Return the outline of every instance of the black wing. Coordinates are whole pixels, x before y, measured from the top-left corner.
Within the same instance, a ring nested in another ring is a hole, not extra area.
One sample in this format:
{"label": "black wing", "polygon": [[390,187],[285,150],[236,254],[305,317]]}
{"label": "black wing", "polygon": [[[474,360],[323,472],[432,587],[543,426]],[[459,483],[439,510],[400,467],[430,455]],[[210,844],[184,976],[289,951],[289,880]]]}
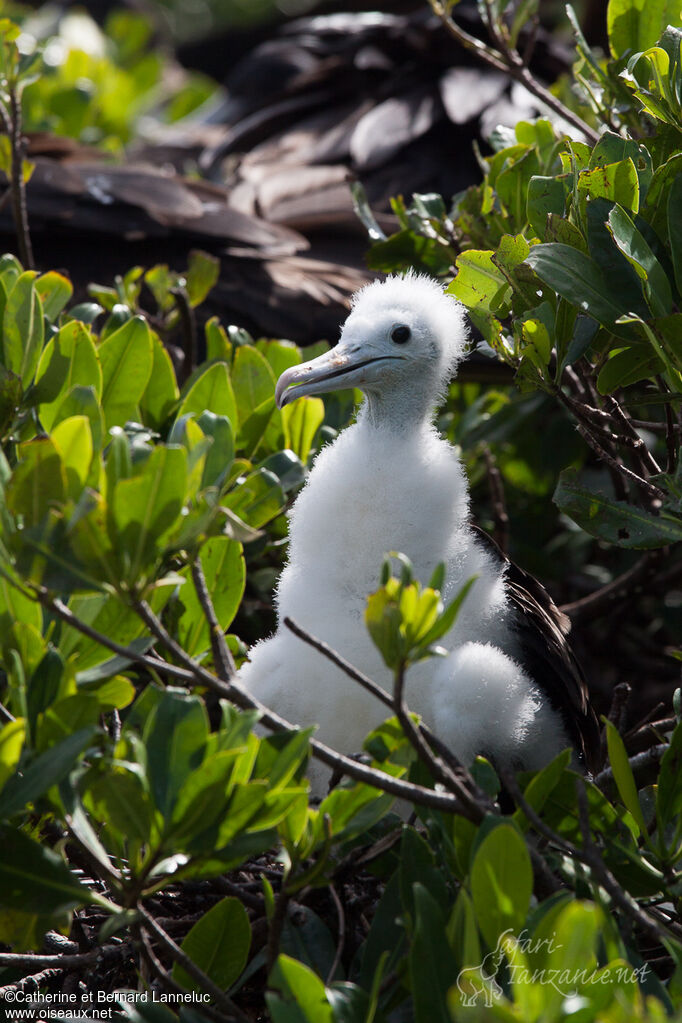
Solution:
{"label": "black wing", "polygon": [[471,526],[479,542],[504,565],[507,594],[516,612],[513,626],[519,641],[524,667],[532,679],[547,696],[552,706],[561,716],[569,736],[580,758],[591,772],[596,772],[600,765],[600,731],[597,718],[589,701],[588,689],[584,675],[567,639],[571,621],[557,607],[541,583],[506,557],[492,538],[480,528]]}

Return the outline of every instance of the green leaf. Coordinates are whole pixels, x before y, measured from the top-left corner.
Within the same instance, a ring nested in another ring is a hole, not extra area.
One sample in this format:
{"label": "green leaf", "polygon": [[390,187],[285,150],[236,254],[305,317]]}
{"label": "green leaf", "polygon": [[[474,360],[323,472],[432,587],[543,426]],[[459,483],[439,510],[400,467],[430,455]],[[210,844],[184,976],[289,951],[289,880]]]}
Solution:
{"label": "green leaf", "polygon": [[618,791],[624,804],[638,825],[641,834],[646,834],[646,826],[638,797],[637,788],[629,762],[627,752],[621,736],[612,722],[604,718],[609,759]]}
{"label": "green leaf", "polygon": [[190,378],[190,387],[183,390],[183,395],[177,415],[177,419],[191,411],[198,417],[207,410],[215,414],[227,417],[234,429],[236,429],[238,418],[237,405],[227,366],[223,361],[209,366],[198,375]]}
{"label": "green leaf", "polygon": [[201,488],[212,486],[221,488],[230,472],[235,452],[234,432],[230,421],[226,416],[218,415],[206,410],[195,420],[205,435],[212,438],[213,442],[206,456],[201,483]]}
{"label": "green leaf", "polygon": [[535,175],[531,178],[528,184],[527,199],[527,218],[533,230],[540,239],[544,240],[547,231],[548,215],[553,214],[559,217],[563,216],[565,208],[566,194],[563,182],[559,178]]}
{"label": "green leaf", "polygon": [[167,350],[156,333],[152,333],[152,345],[153,353],[152,370],[146,387],[140,399],[140,408],[144,423],[157,430],[161,428],[171,413],[179,398],[179,393],[173,365]]}
{"label": "green leaf", "polygon": [[660,358],[647,347],[639,345],[615,351],[602,366],[597,379],[597,387],[600,394],[610,394],[619,388],[628,386],[641,380],[645,380],[663,371],[665,367]]}
{"label": "green leaf", "polygon": [[218,281],[220,269],[220,262],[218,258],[200,250],[192,250],[189,254],[186,278],[186,288],[191,307],[195,307],[202,303]]}
{"label": "green leaf", "polygon": [[[247,913],[240,901],[234,897],[226,897],[211,908],[194,924],[182,942],[182,949],[199,968],[223,991],[234,985],[246,965],[251,941],[251,929]],[[200,985],[177,963],[173,967],[172,976],[175,981],[189,990],[201,990]]]}
{"label": "green leaf", "polygon": [[578,477],[576,470],[565,470],[561,475],[553,499],[559,508],[573,519],[589,534],[619,546],[631,549],[651,549],[665,546],[682,540],[682,521],[665,514],[656,516],[627,503],[613,500],[600,493],[588,490],[577,482]]}
{"label": "green leaf", "polygon": [[57,784],[69,773],[78,757],[91,742],[97,732],[96,727],[87,727],[69,736],[32,760],[30,764],[7,782],[0,796],[0,817],[9,817],[45,793],[48,789]]}
{"label": "green leaf", "polygon": [[29,913],[58,914],[71,910],[80,905],[97,901],[93,893],[79,882],[59,855],[44,845],[39,844],[17,829],[5,824],[0,824],[0,904]]}
{"label": "green leaf", "polygon": [[670,188],[667,206],[667,217],[668,233],[676,283],[678,292],[682,293],[682,174],[677,174]]}
{"label": "green leaf", "polygon": [[0,731],[0,791],[4,786],[7,780],[13,775],[20,758],[26,735],[26,723],[24,719],[20,718],[5,724]]}
{"label": "green leaf", "polygon": [[55,271],[50,271],[35,279],[35,289],[42,303],[43,314],[50,322],[54,322],[73,294],[73,286],[67,278]]}
{"label": "green leaf", "polygon": [[202,761],[208,734],[208,721],[204,704],[199,697],[187,694],[180,690],[167,688],[154,709],[145,728],[145,741],[147,749],[149,778],[156,806],[165,818],[169,817],[176,798],[188,773]]}
{"label": "green leaf", "polygon": [[505,277],[493,262],[494,251],[469,250],[460,254],[456,259],[457,274],[446,290],[466,305],[469,309],[481,306],[495,313],[500,309],[509,289],[509,285]]}
{"label": "green leaf", "polygon": [[609,214],[608,226],[614,240],[619,249],[628,260],[644,283],[644,292],[653,316],[665,316],[672,311],[672,294],[669,282],[664,270],[641,233],[637,229],[629,216],[619,205],[615,203]]}
{"label": "green leaf", "polygon": [[24,388],[28,387],[34,376],[44,341],[43,311],[35,286],[36,272],[27,270],[19,277],[8,295],[4,311],[2,327],[3,359],[4,365],[19,377]]}
{"label": "green leaf", "polygon": [[446,1001],[448,989],[457,981],[456,964],[447,940],[442,906],[423,885],[417,882],[413,886],[415,918],[408,960],[413,1001],[415,1023],[451,1023]]}
{"label": "green leaf", "polygon": [[275,474],[264,468],[260,468],[248,474],[231,492],[224,496],[222,503],[251,527],[258,529],[277,516],[285,505],[285,499],[279,480]]}
{"label": "green leaf", "polygon": [[273,397],[276,382],[273,371],[264,357],[255,347],[242,346],[236,349],[232,370],[232,383],[237,404],[240,425],[245,423],[254,410]]}
{"label": "green leaf", "polygon": [[304,464],[307,459],[317,430],[323,422],[325,411],[322,399],[311,397],[305,397],[288,405],[282,411],[282,418],[285,446],[293,451]]}
{"label": "green leaf", "polygon": [[654,45],[659,39],[666,26],[679,22],[680,13],[678,0],[609,0],[607,8],[607,26],[610,49],[613,57],[621,57],[629,51],[634,52],[642,51]]}
{"label": "green leaf", "polygon": [[324,983],[307,966],[285,955],[279,955],[268,980],[271,990],[266,993],[266,1002],[274,1023],[334,1023],[332,1009],[327,999]]}
{"label": "green leaf", "polygon": [[149,794],[138,774],[124,765],[118,765],[106,773],[95,777],[86,783],[84,794],[85,805],[97,822],[104,826],[106,834],[114,838],[120,850],[125,849],[126,842],[147,843],[154,834],[155,825],[154,812]]}
{"label": "green leaf", "polygon": [[633,159],[629,157],[620,161],[580,172],[578,180],[578,191],[593,199],[600,198],[616,202],[627,209],[636,213],[639,209],[640,200],[639,179]]}
{"label": "green leaf", "polygon": [[[682,724],[678,723],[671,738],[669,747],[663,755],[658,780],[656,798],[656,805],[658,820],[663,831],[679,815],[682,808],[682,787],[679,782],[682,771]],[[3,736],[0,732],[0,741]]]}
{"label": "green leaf", "polygon": [[175,525],[183,506],[187,477],[187,454],[184,448],[158,446],[153,451],[139,475],[117,482],[111,501],[111,515],[112,541],[117,552],[125,579],[131,582],[137,580],[139,574],[147,569],[162,549],[164,540]]}
{"label": "green leaf", "polygon": [[138,405],[147,387],[153,369],[153,346],[151,333],[146,320],[140,316],[134,316],[99,344],[98,353],[101,365],[103,381],[101,398],[107,428],[117,425],[122,426],[128,419],[136,419]]}
{"label": "green leaf", "polygon": [[[199,554],[200,561],[219,624],[223,632],[227,631],[239,607],[245,589],[246,571],[241,544],[225,536],[210,538],[203,546]],[[186,653],[194,657],[210,648],[210,630],[196,592],[190,571],[185,569],[182,574],[188,579],[179,591],[179,598],[184,608],[177,625],[178,639]]]}
{"label": "green leaf", "polygon": [[489,949],[495,949],[499,938],[508,928],[517,935],[524,925],[528,911],[533,887],[533,877],[529,854],[525,842],[515,827],[510,824],[503,823],[493,828],[483,840],[476,851],[470,877],[471,894],[479,925]]}
{"label": "green leaf", "polygon": [[22,516],[24,529],[38,526],[46,520],[51,507],[64,503],[67,486],[65,470],[56,446],[51,439],[47,437],[26,442],[19,447],[20,459],[6,490],[7,507],[15,514]]}
{"label": "green leaf", "polygon": [[582,252],[562,243],[544,243],[532,247],[527,261],[541,280],[570,302],[596,319],[601,323],[612,328],[623,312],[623,306],[611,297],[599,265]]}
{"label": "green leaf", "polygon": [[67,494],[77,501],[88,477],[93,456],[93,442],[89,419],[85,416],[75,416],[59,422],[52,431],[52,440],[59,454],[66,476]]}
{"label": "green leaf", "polygon": [[39,405],[39,414],[44,427],[48,432],[57,420],[57,412],[66,395],[75,387],[91,387],[98,399],[102,390],[102,374],[94,342],[88,329],[77,321],[71,321],[63,326],[55,337],[51,338],[43,350],[36,372],[34,399]]}

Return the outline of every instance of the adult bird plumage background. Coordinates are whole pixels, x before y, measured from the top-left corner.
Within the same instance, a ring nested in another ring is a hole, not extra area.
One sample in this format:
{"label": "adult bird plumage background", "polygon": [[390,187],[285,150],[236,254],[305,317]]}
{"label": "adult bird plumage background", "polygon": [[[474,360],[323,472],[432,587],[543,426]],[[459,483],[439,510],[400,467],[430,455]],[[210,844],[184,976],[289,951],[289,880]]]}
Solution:
{"label": "adult bird plumage background", "polygon": [[[382,558],[388,550],[400,550],[412,560],[416,576],[426,583],[440,561],[446,564],[445,600],[452,599],[471,576],[478,576],[451,631],[441,640],[449,655],[428,660],[408,670],[406,701],[466,764],[479,752],[506,767],[538,768],[571,743],[581,759],[594,766],[599,735],[582,674],[565,641],[566,623],[540,585],[512,566],[471,527],[467,481],[455,449],[438,435],[432,424],[435,409],[466,349],[467,335],[462,308],[430,278],[412,274],[370,284],[357,295],[337,346],[327,354],[286,371],[277,383],[278,404],[343,387],[359,387],[366,396],[356,421],[321,451],[291,513],[289,555],[277,589],[279,626],[274,636],[255,645],[240,676],[259,699],[299,725],[319,723],[319,738],[343,752],[359,751],[366,733],[386,715],[373,697],[286,629],[281,620],[287,615],[390,691],[392,678],[362,621],[367,595],[376,588]],[[313,788],[321,794],[323,774],[314,767]]]}

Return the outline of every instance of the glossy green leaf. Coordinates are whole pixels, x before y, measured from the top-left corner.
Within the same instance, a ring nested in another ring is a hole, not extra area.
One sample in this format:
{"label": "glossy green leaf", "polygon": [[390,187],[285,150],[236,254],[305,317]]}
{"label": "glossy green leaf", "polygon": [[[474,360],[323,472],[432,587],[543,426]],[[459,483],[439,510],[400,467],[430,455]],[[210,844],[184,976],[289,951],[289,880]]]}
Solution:
{"label": "glossy green leaf", "polygon": [[592,199],[601,198],[618,203],[623,207],[636,213],[639,209],[640,200],[639,179],[633,159],[629,157],[614,163],[596,167],[581,172],[578,179],[578,190]]}
{"label": "glossy green leaf", "polygon": [[124,849],[126,842],[148,843],[155,832],[155,817],[151,799],[139,775],[122,763],[86,782],[83,796],[85,806],[99,824],[104,826],[104,836],[111,836],[119,849]]}
{"label": "glossy green leaf", "polygon": [[600,394],[609,394],[618,389],[649,378],[663,371],[664,365],[658,356],[647,347],[638,345],[632,347],[616,351],[609,357],[600,370],[597,380],[597,387]]}
{"label": "glossy green leaf", "polygon": [[460,254],[456,260],[457,274],[447,290],[462,302],[470,309],[481,306],[494,312],[498,311],[507,295],[509,287],[508,282],[492,260],[494,253],[490,251],[469,250]]}
{"label": "glossy green leaf", "polygon": [[282,418],[285,446],[293,451],[304,464],[307,459],[316,433],[324,419],[324,404],[321,399],[313,397],[304,397],[284,407],[282,411]]}
{"label": "glossy green leaf", "polygon": [[70,299],[73,293],[73,286],[67,278],[55,271],[49,271],[36,279],[35,284],[36,291],[41,300],[44,315],[50,321],[54,321]]}
{"label": "glossy green leaf", "polygon": [[156,806],[165,818],[169,816],[178,793],[188,773],[202,761],[208,734],[208,722],[203,702],[196,696],[187,694],[180,690],[168,688],[153,711],[145,729],[145,740],[147,749],[149,778]]}
{"label": "glossy green leaf", "polygon": [[42,349],[44,336],[43,313],[41,303],[35,288],[36,272],[26,270],[17,280],[7,297],[3,316],[2,327],[3,362],[5,366],[19,377],[24,388],[30,384],[35,374]]}
{"label": "glossy green leaf", "polygon": [[[247,913],[240,901],[234,897],[226,897],[211,908],[194,924],[182,942],[182,949],[197,966],[221,989],[226,990],[237,980],[246,965],[251,941],[251,929]],[[201,990],[200,986],[177,962],[173,968],[173,980],[190,990]]]}
{"label": "glossy green leaf", "polygon": [[536,234],[541,240],[545,240],[548,214],[553,214],[560,217],[564,214],[566,195],[563,183],[558,178],[538,175],[532,177],[528,183],[527,198],[527,215],[528,221]]}
{"label": "glossy green leaf", "polygon": [[607,287],[600,267],[588,256],[570,246],[560,243],[546,243],[533,246],[526,260],[541,280],[574,305],[607,326],[612,326],[623,313],[623,306],[612,298]]}
{"label": "glossy green leaf", "polygon": [[273,1023],[334,1023],[332,1009],[326,996],[324,984],[311,969],[296,960],[284,955],[279,955],[269,978],[269,990],[266,994],[266,1001]]}
{"label": "glossy green leaf", "polygon": [[146,387],[140,399],[140,408],[144,423],[157,430],[161,428],[171,413],[179,398],[179,392],[173,365],[167,350],[157,335],[152,332],[152,349],[153,353],[152,370]]}
{"label": "glossy green leaf", "polygon": [[101,399],[107,428],[117,425],[122,426],[129,419],[136,419],[138,405],[147,387],[153,368],[153,350],[152,337],[146,320],[140,316],[136,316],[126,322],[99,344],[98,350],[103,380]]}
{"label": "glossy green leaf", "polygon": [[284,507],[285,499],[279,480],[273,473],[266,469],[260,468],[249,474],[232,490],[223,498],[223,504],[251,527],[258,529],[274,518]]}
{"label": "glossy green leaf", "polygon": [[628,260],[644,283],[644,291],[653,316],[665,316],[672,311],[672,295],[670,285],[664,270],[645,239],[635,226],[632,220],[620,206],[616,203],[609,214],[608,226],[614,240],[619,249]]}
{"label": "glossy green leaf", "polygon": [[656,43],[666,26],[679,21],[680,12],[678,0],[609,0],[607,11],[607,29],[612,56],[621,57],[629,51],[636,52],[644,50]]}
{"label": "glossy green leaf", "polygon": [[201,484],[202,489],[209,486],[221,488],[230,472],[235,452],[234,432],[230,421],[225,415],[218,415],[206,410],[196,420],[205,435],[212,438],[213,442],[206,456]]}
{"label": "glossy green leaf", "polygon": [[87,727],[69,736],[32,760],[28,766],[8,780],[0,795],[0,817],[9,817],[42,795],[52,786],[59,783],[71,770],[77,758],[92,741],[98,729],[92,727]]}
{"label": "glossy green leaf", "polygon": [[412,938],[408,957],[415,1023],[451,1023],[446,1000],[447,992],[457,979],[457,971],[455,961],[446,938],[445,921],[442,907],[423,885],[417,882],[413,887],[415,914]]}
{"label": "glossy green leaf", "polygon": [[189,253],[186,277],[186,288],[191,307],[195,307],[203,302],[218,280],[220,268],[220,262],[218,258],[200,250],[193,250]]}
{"label": "glossy green leaf", "polygon": [[236,349],[231,375],[235,398],[237,405],[240,425],[244,423],[255,410],[274,395],[275,383],[274,373],[263,355],[255,348],[243,346]]}
{"label": "glossy green leaf", "polygon": [[489,948],[494,950],[500,936],[508,929],[517,935],[524,925],[528,911],[533,887],[533,877],[529,854],[525,842],[514,826],[504,823],[493,828],[478,846],[471,870],[470,882],[472,899],[479,926]]}
{"label": "glossy green leaf", "polygon": [[21,831],[6,824],[0,824],[0,904],[29,913],[57,914],[97,900],[91,891],[80,883],[67,866],[61,856],[30,838]]}
{"label": "glossy green leaf", "polygon": [[682,724],[677,723],[668,748],[662,757],[656,796],[656,806],[658,818],[663,830],[679,815],[682,809],[682,786],[680,780],[682,769]]}
{"label": "glossy green leaf", "polygon": [[605,719],[607,745],[608,753],[614,779],[623,803],[629,811],[639,827],[641,833],[646,833],[646,826],[638,797],[637,788],[623,740],[615,726],[611,721]]}
{"label": "glossy green leaf", "polygon": [[23,443],[20,448],[20,460],[14,472],[6,491],[7,506],[16,515],[21,516],[25,528],[38,526],[45,521],[52,506],[64,503],[67,491],[67,482],[65,469],[56,446],[51,439],[46,437]]}
{"label": "glossy green leaf", "polygon": [[553,499],[560,509],[576,521],[587,533],[622,547],[633,549],[651,549],[665,546],[682,540],[682,521],[665,514],[655,516],[633,505],[611,499],[600,493],[589,490],[579,484],[575,470],[565,470],[561,475]]}
{"label": "glossy green leaf", "polygon": [[227,366],[224,362],[217,362],[200,371],[190,379],[190,386],[183,390],[183,394],[178,412],[178,418],[191,411],[198,417],[207,410],[217,415],[226,416],[235,429],[238,421],[237,405]]}
{"label": "glossy green leaf", "polygon": [[175,525],[182,508],[185,494],[187,471],[187,454],[183,448],[158,446],[153,451],[139,475],[117,482],[111,501],[113,540],[126,578],[132,581],[147,568],[162,548],[164,539]]}
{"label": "glossy green leaf", "polygon": [[18,718],[5,724],[0,730],[0,792],[9,778],[13,775],[20,758],[26,736],[26,723],[24,719]]}
{"label": "glossy green leaf", "polygon": [[61,328],[58,334],[46,344],[37,368],[35,386],[35,399],[39,405],[39,414],[45,429],[49,431],[57,420],[57,412],[66,395],[75,387],[91,387],[99,399],[102,388],[102,374],[94,342],[88,329],[79,322],[71,321]]}
{"label": "glossy green leaf", "polygon": [[52,440],[59,454],[66,476],[67,494],[77,501],[86,482],[93,457],[93,442],[89,419],[85,416],[75,416],[57,423],[52,432]]}
{"label": "glossy green leaf", "polygon": [[667,226],[676,284],[678,292],[682,293],[682,172],[675,177],[670,189],[667,206]]}

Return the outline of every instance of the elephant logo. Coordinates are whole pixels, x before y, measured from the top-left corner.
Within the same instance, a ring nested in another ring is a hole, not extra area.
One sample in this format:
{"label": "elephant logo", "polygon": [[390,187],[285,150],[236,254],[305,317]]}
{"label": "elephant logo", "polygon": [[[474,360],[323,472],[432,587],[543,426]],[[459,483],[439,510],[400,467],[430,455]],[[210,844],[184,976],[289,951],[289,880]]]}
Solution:
{"label": "elephant logo", "polygon": [[479,965],[464,967],[459,973],[457,979],[457,987],[462,997],[462,1005],[466,1007],[475,1006],[481,998],[486,1007],[491,1007],[495,1001],[501,998],[503,991],[496,978],[497,973],[504,957],[504,940],[513,933],[510,928],[498,937],[496,948],[485,956]]}

